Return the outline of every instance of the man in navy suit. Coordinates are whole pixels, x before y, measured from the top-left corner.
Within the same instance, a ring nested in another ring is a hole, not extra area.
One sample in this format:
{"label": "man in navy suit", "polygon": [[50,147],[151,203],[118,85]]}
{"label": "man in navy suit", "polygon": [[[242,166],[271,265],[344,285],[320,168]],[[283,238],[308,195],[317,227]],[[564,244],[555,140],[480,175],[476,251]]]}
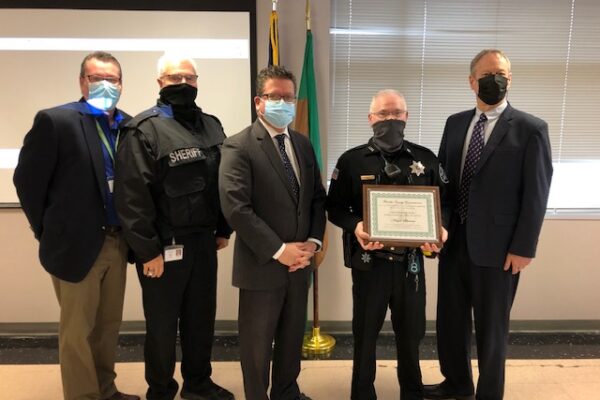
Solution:
{"label": "man in navy suit", "polygon": [[112,55],[104,52],[94,52],[85,57],[81,65],[79,81],[82,97],[79,101],[40,111],[35,118],[33,126],[26,136],[14,177],[14,182],[23,210],[40,245],[39,254],[41,264],[50,273],[60,308],[59,351],[64,398],[68,400],[139,400],[139,396],[127,395],[119,392],[115,385],[114,363],[123,306],[128,248],[122,235],[113,200],[114,158],[122,124],[131,118],[116,107],[121,91],[122,76],[120,64]]}
{"label": "man in navy suit", "polygon": [[477,107],[451,116],[447,119],[438,157],[444,166],[450,182],[443,200],[443,212],[450,217],[449,238],[440,255],[437,318],[437,337],[440,365],[445,379],[440,385],[426,385],[424,397],[430,399],[471,399],[475,393],[471,368],[471,336],[473,311],[475,325],[479,374],[476,399],[494,400],[503,398],[505,369],[510,313],[521,271],[529,265],[535,256],[538,239],[545,213],[553,169],[547,122],[511,107],[505,98],[511,83],[510,62],[500,49],[482,50],[472,61],[469,79],[471,88],[477,96]]}

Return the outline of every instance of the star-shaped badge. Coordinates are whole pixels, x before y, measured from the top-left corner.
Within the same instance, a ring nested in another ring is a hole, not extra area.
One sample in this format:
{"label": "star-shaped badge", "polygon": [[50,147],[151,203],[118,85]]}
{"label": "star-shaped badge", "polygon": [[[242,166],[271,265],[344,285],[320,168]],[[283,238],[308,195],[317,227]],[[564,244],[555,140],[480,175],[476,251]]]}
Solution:
{"label": "star-shaped badge", "polygon": [[370,263],[371,261],[371,256],[367,253],[362,253],[361,258],[363,263]]}
{"label": "star-shaped badge", "polygon": [[419,176],[425,172],[425,166],[419,161],[413,161],[411,165],[410,164],[411,173],[416,174],[414,175]]}

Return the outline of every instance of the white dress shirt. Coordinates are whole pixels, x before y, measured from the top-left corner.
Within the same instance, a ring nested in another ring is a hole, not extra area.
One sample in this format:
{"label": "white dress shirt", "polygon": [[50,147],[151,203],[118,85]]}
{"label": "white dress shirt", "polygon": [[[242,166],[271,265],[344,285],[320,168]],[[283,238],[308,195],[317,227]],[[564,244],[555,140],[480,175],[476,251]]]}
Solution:
{"label": "white dress shirt", "polygon": [[[283,132],[278,132],[272,127],[268,125],[259,117],[259,121],[265,128],[269,134],[273,142],[278,154],[281,156],[279,149],[279,141],[274,137],[280,134],[284,134],[285,136],[284,145],[285,143],[285,150],[290,161],[299,186],[300,186],[300,179],[299,168],[297,160],[289,134],[288,128],[287,126]],[[278,259],[284,251],[286,246],[284,242],[277,252],[273,255],[273,259]],[[309,238],[306,240],[313,242],[317,245],[317,252],[321,250],[322,246],[322,242],[315,238]],[[283,158],[282,161],[283,164]]]}
{"label": "white dress shirt", "polygon": [[[485,123],[484,132],[484,145],[487,144],[489,138],[499,118],[499,117],[506,108],[508,104],[506,98],[502,103],[495,108],[492,109],[485,112],[487,119]],[[461,180],[462,178],[462,170],[463,170],[468,148],[472,135],[475,125],[483,112],[478,108],[476,108],[476,112],[474,116],[468,129],[463,148],[461,166]]]}

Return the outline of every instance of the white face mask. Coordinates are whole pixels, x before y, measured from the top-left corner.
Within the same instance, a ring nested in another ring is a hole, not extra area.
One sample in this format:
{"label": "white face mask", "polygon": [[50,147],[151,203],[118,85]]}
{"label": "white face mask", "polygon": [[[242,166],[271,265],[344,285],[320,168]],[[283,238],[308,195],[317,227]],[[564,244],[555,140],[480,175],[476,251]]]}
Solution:
{"label": "white face mask", "polygon": [[106,111],[114,109],[120,97],[120,91],[118,86],[107,81],[103,79],[103,81],[91,83],[89,85],[89,91],[87,103],[100,110]]}

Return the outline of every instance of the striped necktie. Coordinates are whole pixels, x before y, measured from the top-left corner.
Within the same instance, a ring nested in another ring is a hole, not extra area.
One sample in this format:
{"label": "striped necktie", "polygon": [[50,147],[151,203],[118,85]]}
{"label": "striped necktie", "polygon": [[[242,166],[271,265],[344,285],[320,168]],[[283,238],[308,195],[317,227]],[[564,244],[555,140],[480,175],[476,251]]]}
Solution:
{"label": "striped necktie", "polygon": [[283,162],[286,175],[288,181],[297,200],[299,196],[299,184],[295,174],[291,163],[285,148],[285,134],[280,134],[275,136],[278,142],[278,146]]}
{"label": "striped necktie", "polygon": [[482,151],[484,147],[484,128],[487,117],[483,112],[474,127],[467,151],[463,168],[458,197],[458,210],[462,224],[466,220],[468,212],[468,204],[470,187],[473,175],[477,165],[481,157]]}

